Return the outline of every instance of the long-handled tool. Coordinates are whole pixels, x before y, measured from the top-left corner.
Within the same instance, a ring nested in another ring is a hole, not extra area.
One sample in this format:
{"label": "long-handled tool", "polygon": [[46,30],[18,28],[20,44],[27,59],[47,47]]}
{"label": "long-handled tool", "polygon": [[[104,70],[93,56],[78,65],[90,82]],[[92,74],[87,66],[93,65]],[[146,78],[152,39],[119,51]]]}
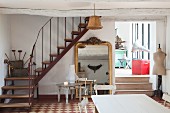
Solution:
{"label": "long-handled tool", "polygon": [[20,59],[20,58],[22,50],[18,50],[19,56],[19,61]]}
{"label": "long-handled tool", "polygon": [[6,58],[7,56],[8,61],[10,61],[10,60],[7,54],[5,53]]}
{"label": "long-handled tool", "polygon": [[16,61],[16,56],[15,51],[17,50],[12,50],[12,51],[14,55]]}
{"label": "long-handled tool", "polygon": [[22,59],[24,62],[24,57],[25,59],[26,52],[25,52],[23,57]]}

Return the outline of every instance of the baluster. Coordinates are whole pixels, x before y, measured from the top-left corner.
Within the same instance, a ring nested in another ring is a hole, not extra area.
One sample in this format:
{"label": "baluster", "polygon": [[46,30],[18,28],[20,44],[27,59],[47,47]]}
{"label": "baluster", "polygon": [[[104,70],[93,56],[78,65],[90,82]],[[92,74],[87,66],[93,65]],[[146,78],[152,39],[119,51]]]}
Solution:
{"label": "baluster", "polygon": [[[43,38],[44,40],[43,36],[43,32],[44,28],[42,28],[42,63],[43,61]],[[43,68],[43,62],[42,64],[42,70]]]}
{"label": "baluster", "polygon": [[72,31],[74,31],[74,17],[72,17]]}
{"label": "baluster", "polygon": [[[50,20],[50,55],[51,53],[51,18]],[[51,63],[51,58],[50,61]]]}
{"label": "baluster", "polygon": [[[66,16],[65,18],[65,40],[66,38]],[[65,48],[66,46],[66,39],[65,41]]]}
{"label": "baluster", "polygon": [[[80,21],[79,25],[81,25],[81,18],[80,16]],[[81,32],[81,27],[79,27],[79,31]]]}
{"label": "baluster", "polygon": [[59,16],[57,19],[57,47],[59,44]]}
{"label": "baluster", "polygon": [[28,66],[29,64],[29,106],[31,104],[30,99],[30,78],[31,68],[30,70],[31,66],[30,63],[32,62],[29,62]]}
{"label": "baluster", "polygon": [[[59,46],[59,16],[58,18],[58,22],[57,35],[57,46]],[[59,49],[57,49],[57,53],[59,56]]]}
{"label": "baluster", "polygon": [[34,70],[36,69],[36,44],[35,46],[34,55],[34,59],[35,65],[33,71],[33,75],[37,75],[36,74]]}
{"label": "baluster", "polygon": [[[74,30],[74,17],[72,17],[72,33]],[[72,34],[72,40],[74,38]]]}

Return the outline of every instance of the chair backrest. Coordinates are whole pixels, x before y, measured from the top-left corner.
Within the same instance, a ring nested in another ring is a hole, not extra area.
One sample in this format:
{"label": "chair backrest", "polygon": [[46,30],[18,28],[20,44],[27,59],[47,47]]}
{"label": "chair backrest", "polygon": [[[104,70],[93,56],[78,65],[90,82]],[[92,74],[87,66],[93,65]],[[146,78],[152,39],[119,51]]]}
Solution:
{"label": "chair backrest", "polygon": [[164,101],[164,105],[165,107],[167,101],[168,102],[170,103],[170,95],[169,95],[165,93],[164,93],[162,98]]}
{"label": "chair backrest", "polygon": [[114,94],[116,90],[116,86],[114,85],[94,85],[94,89],[97,96],[98,94],[97,90],[111,90],[112,92],[112,96]]}

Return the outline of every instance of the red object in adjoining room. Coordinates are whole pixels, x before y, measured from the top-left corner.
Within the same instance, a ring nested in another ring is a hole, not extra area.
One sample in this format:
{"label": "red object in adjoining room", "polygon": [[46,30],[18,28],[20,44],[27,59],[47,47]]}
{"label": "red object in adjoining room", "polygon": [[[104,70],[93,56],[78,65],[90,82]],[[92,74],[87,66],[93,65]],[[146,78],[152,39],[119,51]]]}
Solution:
{"label": "red object in adjoining room", "polygon": [[150,61],[148,60],[132,60],[132,74],[135,75],[145,75],[149,74],[150,66]]}

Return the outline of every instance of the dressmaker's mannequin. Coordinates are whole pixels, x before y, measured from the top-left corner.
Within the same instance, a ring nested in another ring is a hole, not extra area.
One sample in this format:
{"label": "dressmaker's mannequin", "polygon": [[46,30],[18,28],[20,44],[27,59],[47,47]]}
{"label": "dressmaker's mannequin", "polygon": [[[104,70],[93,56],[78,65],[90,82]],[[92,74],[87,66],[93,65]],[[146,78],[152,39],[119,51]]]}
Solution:
{"label": "dressmaker's mannequin", "polygon": [[160,87],[162,83],[162,75],[165,75],[166,73],[166,69],[164,65],[164,61],[166,56],[166,53],[163,52],[160,47],[160,43],[159,45],[159,49],[158,47],[157,53],[156,51],[153,55],[153,58],[155,63],[153,67],[153,75],[158,75],[158,83],[157,94],[160,98],[162,95],[162,89],[161,91]]}

